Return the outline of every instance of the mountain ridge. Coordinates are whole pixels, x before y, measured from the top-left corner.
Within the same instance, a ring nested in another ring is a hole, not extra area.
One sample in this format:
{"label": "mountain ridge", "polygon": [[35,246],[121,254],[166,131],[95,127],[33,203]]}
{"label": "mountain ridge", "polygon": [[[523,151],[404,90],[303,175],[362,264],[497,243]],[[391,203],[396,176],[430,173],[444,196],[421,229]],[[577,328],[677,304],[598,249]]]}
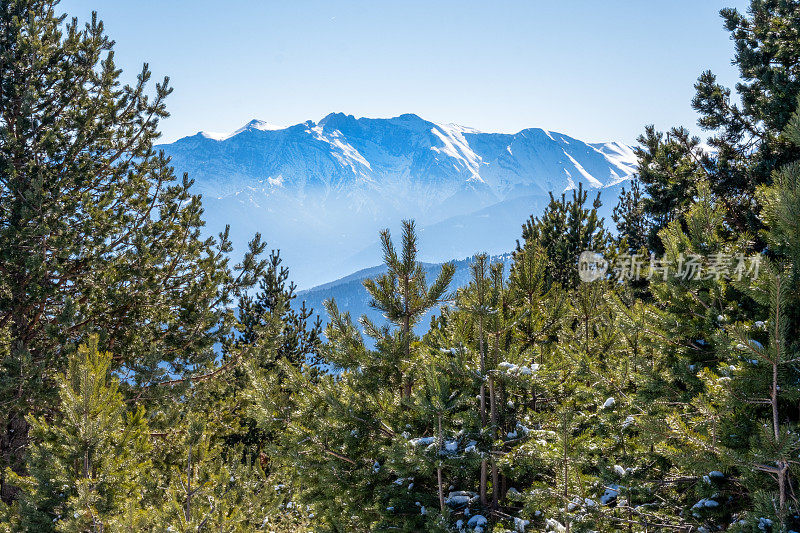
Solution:
{"label": "mountain ridge", "polygon": [[[306,308],[313,311],[312,321],[319,317],[324,325],[328,323],[329,319],[323,303],[328,300],[335,300],[339,310],[349,312],[356,322],[362,315],[367,316],[373,323],[381,325],[386,324],[386,319],[381,312],[370,305],[371,298],[363,285],[363,281],[369,278],[375,278],[387,272],[386,265],[378,265],[359,270],[336,280],[307,289],[298,291],[291,304],[297,311],[305,303]],[[440,263],[422,262],[423,270],[427,278],[432,281],[439,273],[444,263],[452,263],[456,269],[448,291],[452,294],[469,284],[472,275],[470,267],[474,262],[474,256],[461,259],[454,259]],[[514,253],[503,253],[489,256],[490,263],[502,263],[504,267],[504,275],[508,276]],[[438,305],[423,315],[418,324],[419,332],[425,331],[432,316],[439,313],[440,309]]]}
{"label": "mountain ridge", "polygon": [[582,186],[602,193],[608,214],[621,186],[635,173],[636,161],[632,148],[619,142],[587,143],[561,133],[529,127],[516,133],[489,133],[465,126],[435,123],[410,113],[388,118],[359,118],[343,113],[330,113],[318,122],[311,120],[283,127],[255,119],[229,134],[202,132],[161,146],[178,172],[187,172],[195,181],[194,190],[202,194],[209,231],[218,232],[230,221],[234,242],[239,249],[255,231],[260,231],[271,245],[281,249],[300,286],[310,287],[379,262],[375,249],[378,231],[385,227],[396,228],[401,219],[416,219],[423,237],[432,239],[425,261],[436,262],[481,251],[498,253],[512,246],[521,225],[530,214],[540,214],[552,191],[555,195]]}

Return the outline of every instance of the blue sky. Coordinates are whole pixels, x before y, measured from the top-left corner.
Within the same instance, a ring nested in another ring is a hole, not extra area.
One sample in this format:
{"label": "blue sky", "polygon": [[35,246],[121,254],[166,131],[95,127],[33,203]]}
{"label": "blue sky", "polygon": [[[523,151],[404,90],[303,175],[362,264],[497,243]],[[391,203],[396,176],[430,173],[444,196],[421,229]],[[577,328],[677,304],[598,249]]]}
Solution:
{"label": "blue sky", "polygon": [[157,78],[169,75],[175,91],[167,103],[173,117],[161,124],[165,142],[200,131],[232,131],[254,117],[282,126],[319,118],[333,111],[371,117],[385,117],[410,112],[438,122],[454,122],[487,131],[515,132],[528,126],[560,131],[587,141],[615,140],[632,143],[647,123],[662,128],[681,124],[695,128],[696,117],[690,106],[694,82],[701,71],[711,69],[729,86],[736,82],[736,71],[731,65],[733,46],[717,12],[725,6],[746,10],[746,0],[530,1],[293,1],[121,0],[63,0],[60,9],[85,21],[95,9],[116,43],[116,61],[130,80],[146,60]]}

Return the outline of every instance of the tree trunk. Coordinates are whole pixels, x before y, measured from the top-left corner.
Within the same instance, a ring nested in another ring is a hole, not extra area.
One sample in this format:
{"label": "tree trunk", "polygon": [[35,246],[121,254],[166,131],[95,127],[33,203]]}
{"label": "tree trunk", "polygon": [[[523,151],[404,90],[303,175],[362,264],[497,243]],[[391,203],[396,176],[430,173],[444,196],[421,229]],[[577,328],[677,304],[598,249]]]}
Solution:
{"label": "tree trunk", "polygon": [[443,515],[445,508],[445,503],[443,491],[442,470],[441,466],[437,467],[438,491],[440,507],[440,511]]}
{"label": "tree trunk", "polygon": [[[407,365],[410,360],[410,337],[409,339],[410,321],[407,315],[404,317],[403,332],[405,359]],[[411,393],[410,377],[407,373],[402,376],[404,391],[404,398],[409,400]]]}
{"label": "tree trunk", "polygon": [[485,459],[481,461],[480,484],[480,500],[482,505],[485,506],[487,505],[487,463]]}
{"label": "tree trunk", "polygon": [[[403,281],[404,318],[403,319],[403,333],[406,363],[410,363],[410,321],[409,298],[409,285],[410,281],[406,275]],[[412,382],[410,372],[408,372],[400,379],[404,379],[404,396],[406,400],[410,399],[412,390]]]}
{"label": "tree trunk", "polygon": [[493,457],[491,464],[492,486],[492,508],[496,510],[499,506],[500,489],[499,478],[499,472],[498,467],[496,462]]}
{"label": "tree trunk", "polygon": [[[489,376],[490,417],[492,432],[491,430],[493,441],[496,437],[497,421],[497,413],[493,377]],[[498,506],[499,497],[498,468],[495,460],[493,458],[491,462],[492,488],[492,505],[495,510]]]}
{"label": "tree trunk", "polygon": [[[772,383],[770,399],[772,411],[772,417],[774,437],[776,445],[780,440],[779,418],[778,407],[778,391],[779,387],[778,378],[778,366],[782,361],[782,351],[783,345],[779,327],[781,312],[780,302],[782,286],[782,279],[779,275],[776,280],[777,300],[777,305],[775,311],[776,318],[774,326],[773,339],[776,348],[776,352],[772,364]],[[777,477],[779,492],[779,500],[781,516],[781,521],[783,524],[786,502],[786,486],[788,467],[787,462],[781,457],[777,462],[778,471]]]}
{"label": "tree trunk", "polygon": [[492,432],[494,436],[496,430],[497,422],[497,414],[495,392],[493,377],[490,376],[488,382],[489,380],[489,388],[490,410],[490,421],[493,428]]}
{"label": "tree trunk", "polygon": [[0,466],[0,497],[4,503],[10,504],[17,498],[18,488],[7,482],[3,472],[6,466],[18,474],[25,474],[24,462],[28,439],[29,425],[23,413],[17,412],[8,413],[8,418],[3,425],[3,429],[0,433]]}
{"label": "tree trunk", "polygon": [[[775,443],[779,442],[780,437],[778,407],[778,357],[780,357],[780,351],[772,365],[772,387],[770,401],[772,409],[773,428]],[[782,515],[785,511],[786,501],[786,482],[788,466],[785,461],[782,459],[777,461],[778,470],[777,477],[779,492],[779,499],[780,511]],[[783,521],[783,516],[780,520]]]}
{"label": "tree trunk", "polygon": [[187,485],[186,494],[187,492],[185,507],[185,518],[187,523],[191,522],[190,514],[191,506],[191,496],[192,462],[192,449],[191,444],[189,446],[187,462]]}
{"label": "tree trunk", "polygon": [[480,366],[481,377],[480,400],[480,410],[482,426],[485,427],[486,421],[485,382],[485,377],[486,369],[484,348],[483,335],[483,319],[482,315],[479,319],[479,344]]}
{"label": "tree trunk", "polygon": [[443,446],[442,423],[441,413],[438,417],[438,438],[439,444],[438,448],[439,452],[439,459],[438,457],[439,464],[437,468],[437,473],[438,491],[440,507],[440,512],[444,514],[445,503],[444,499],[442,475],[441,456]]}
{"label": "tree trunk", "polygon": [[569,476],[568,455],[568,443],[567,445],[568,437],[567,433],[568,429],[566,416],[563,422],[563,465],[564,485],[563,494],[565,503],[564,504],[564,512],[566,533],[570,533],[570,524],[568,514],[568,508],[569,502],[568,498],[569,492],[569,485],[568,480]]}
{"label": "tree trunk", "polygon": [[779,441],[779,426],[778,403],[778,364],[776,359],[772,366],[772,376],[773,382],[772,384],[770,401],[772,409],[772,417],[774,436],[776,443]]}
{"label": "tree trunk", "polygon": [[[486,428],[486,413],[485,390],[485,371],[486,373],[483,334],[483,317],[479,316],[479,343],[480,365],[481,380],[480,393],[480,412],[482,428]],[[487,506],[487,463],[485,459],[481,461],[480,486],[480,499],[483,506]]]}
{"label": "tree trunk", "polygon": [[[494,385],[493,376],[489,376],[489,383],[490,405],[490,417],[491,423],[494,427],[494,431],[496,431],[497,421],[496,394]],[[492,368],[495,368],[498,363],[499,355],[499,332],[494,335],[493,356],[491,362]]]}

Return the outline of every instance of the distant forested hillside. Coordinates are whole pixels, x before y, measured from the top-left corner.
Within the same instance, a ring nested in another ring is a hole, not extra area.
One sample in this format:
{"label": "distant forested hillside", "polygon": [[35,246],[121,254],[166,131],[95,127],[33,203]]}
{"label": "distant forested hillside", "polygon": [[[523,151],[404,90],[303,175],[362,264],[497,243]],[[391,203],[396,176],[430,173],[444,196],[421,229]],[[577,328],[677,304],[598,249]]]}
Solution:
{"label": "distant forested hillside", "polygon": [[[354,317],[367,316],[376,323],[384,323],[385,319],[381,311],[376,309],[370,305],[371,297],[363,285],[363,281],[386,273],[387,267],[383,265],[362,270],[338,280],[306,290],[298,292],[297,298],[293,300],[293,307],[297,308],[302,302],[315,311],[314,318],[319,316],[324,324],[328,324],[328,315],[323,305],[326,300],[334,299],[340,309],[348,312]],[[459,288],[465,287],[470,281],[470,267],[474,262],[474,257],[451,262],[455,265],[455,272],[449,290],[453,292]],[[434,279],[442,268],[442,264],[422,263],[425,274],[428,279]],[[438,306],[424,314],[417,327],[418,332],[424,332],[429,325],[430,318],[438,312]],[[512,261],[512,253],[491,257],[491,261],[501,263],[508,269]]]}

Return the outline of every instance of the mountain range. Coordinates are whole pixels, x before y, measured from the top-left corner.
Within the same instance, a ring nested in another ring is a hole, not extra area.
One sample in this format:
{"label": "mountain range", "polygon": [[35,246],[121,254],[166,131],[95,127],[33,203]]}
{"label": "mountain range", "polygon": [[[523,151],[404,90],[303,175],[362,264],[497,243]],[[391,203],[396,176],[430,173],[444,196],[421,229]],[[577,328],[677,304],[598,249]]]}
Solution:
{"label": "mountain range", "polygon": [[601,193],[607,217],[622,186],[636,170],[636,159],[631,147],[620,143],[589,143],[558,133],[532,127],[513,134],[487,133],[463,126],[431,122],[411,113],[384,119],[361,118],[334,112],[318,122],[308,121],[282,128],[255,119],[228,135],[203,132],[161,146],[179,174],[185,172],[195,181],[194,190],[202,194],[208,233],[216,233],[229,223],[234,244],[240,251],[254,232],[259,231],[272,248],[278,248],[300,288],[307,288],[380,263],[378,231],[384,227],[397,228],[401,219],[412,218],[418,223],[421,259],[436,263],[484,251],[496,255],[511,250],[527,217],[540,213],[549,200],[548,193],[560,194],[579,186]]}

